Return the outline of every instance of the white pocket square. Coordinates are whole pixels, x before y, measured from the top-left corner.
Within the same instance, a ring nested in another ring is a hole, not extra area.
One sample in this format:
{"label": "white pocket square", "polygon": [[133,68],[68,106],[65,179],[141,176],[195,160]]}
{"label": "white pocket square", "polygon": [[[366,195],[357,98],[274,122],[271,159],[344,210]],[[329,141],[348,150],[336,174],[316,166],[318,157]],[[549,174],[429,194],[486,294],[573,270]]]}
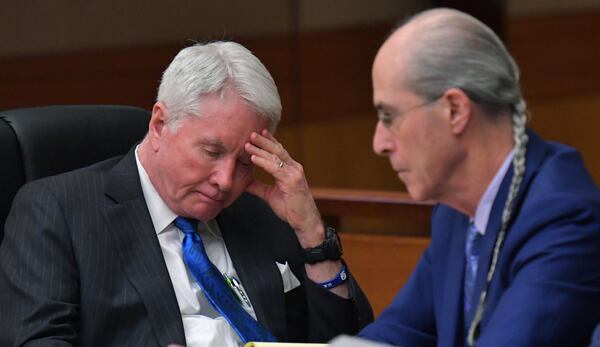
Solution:
{"label": "white pocket square", "polygon": [[283,264],[276,262],[276,264],[281,274],[284,288],[284,294],[300,286],[300,283],[291,270],[287,261]]}

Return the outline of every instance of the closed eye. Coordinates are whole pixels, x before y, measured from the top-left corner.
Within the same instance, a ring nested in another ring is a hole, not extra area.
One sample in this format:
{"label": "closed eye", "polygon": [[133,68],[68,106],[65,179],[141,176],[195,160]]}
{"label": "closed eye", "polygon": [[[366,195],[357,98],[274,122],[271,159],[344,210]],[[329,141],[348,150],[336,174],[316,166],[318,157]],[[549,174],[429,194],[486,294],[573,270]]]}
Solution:
{"label": "closed eye", "polygon": [[222,156],[222,152],[218,151],[216,151],[208,149],[204,149],[204,151],[207,155],[208,156],[216,159],[221,157]]}
{"label": "closed eye", "polygon": [[395,117],[394,115],[390,113],[380,109],[381,110],[377,110],[377,115],[378,119],[385,127],[389,127],[392,124]]}

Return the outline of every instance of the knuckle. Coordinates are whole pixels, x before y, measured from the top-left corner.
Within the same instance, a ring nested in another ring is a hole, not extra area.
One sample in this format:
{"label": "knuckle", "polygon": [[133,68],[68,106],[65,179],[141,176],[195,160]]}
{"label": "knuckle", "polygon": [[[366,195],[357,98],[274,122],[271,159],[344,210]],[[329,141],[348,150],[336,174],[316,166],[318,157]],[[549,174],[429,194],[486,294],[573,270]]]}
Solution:
{"label": "knuckle", "polygon": [[295,184],[299,184],[303,182],[304,180],[304,176],[301,171],[298,171],[294,170],[292,174],[290,176],[291,181]]}

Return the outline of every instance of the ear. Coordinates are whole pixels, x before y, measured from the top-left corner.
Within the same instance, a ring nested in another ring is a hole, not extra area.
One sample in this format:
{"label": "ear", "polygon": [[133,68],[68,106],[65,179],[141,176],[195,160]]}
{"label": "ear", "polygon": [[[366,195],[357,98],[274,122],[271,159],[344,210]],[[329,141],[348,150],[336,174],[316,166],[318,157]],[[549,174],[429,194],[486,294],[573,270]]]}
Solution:
{"label": "ear", "polygon": [[472,114],[473,108],[472,102],[465,92],[458,88],[450,88],[444,92],[442,99],[447,108],[447,112],[445,114],[449,123],[451,130],[454,135],[459,135],[463,132],[470,120]]}
{"label": "ear", "polygon": [[156,102],[153,107],[152,112],[151,118],[149,124],[148,138],[149,138],[151,146],[154,151],[158,151],[161,136],[163,136],[166,129],[166,109],[165,105],[160,102]]}

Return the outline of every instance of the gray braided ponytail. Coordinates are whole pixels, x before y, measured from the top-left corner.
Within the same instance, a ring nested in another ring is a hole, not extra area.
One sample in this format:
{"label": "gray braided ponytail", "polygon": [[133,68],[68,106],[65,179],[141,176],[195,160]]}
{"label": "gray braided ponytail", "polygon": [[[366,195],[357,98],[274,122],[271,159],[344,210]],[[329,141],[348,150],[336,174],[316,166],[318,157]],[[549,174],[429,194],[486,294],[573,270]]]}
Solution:
{"label": "gray braided ponytail", "polygon": [[509,224],[513,209],[513,204],[517,196],[526,168],[526,146],[528,141],[528,137],[526,133],[526,126],[527,118],[525,101],[521,99],[518,103],[513,106],[512,121],[515,145],[515,154],[512,162],[513,166],[513,175],[507,198],[502,213],[501,227],[494,246],[492,260],[486,278],[486,285],[480,296],[478,305],[476,309],[475,314],[468,331],[467,342],[469,346],[473,346],[479,332],[479,328],[483,315],[487,295],[496,267],[500,252]]}

